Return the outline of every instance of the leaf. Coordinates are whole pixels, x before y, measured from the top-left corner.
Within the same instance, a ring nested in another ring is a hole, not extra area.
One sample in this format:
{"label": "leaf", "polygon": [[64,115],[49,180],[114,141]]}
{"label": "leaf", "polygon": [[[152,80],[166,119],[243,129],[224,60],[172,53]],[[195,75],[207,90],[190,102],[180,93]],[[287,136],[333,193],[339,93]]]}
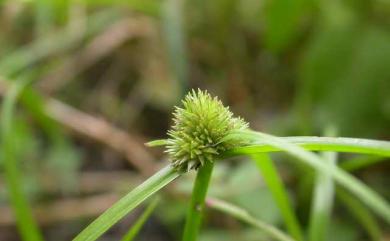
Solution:
{"label": "leaf", "polygon": [[[371,154],[389,157],[390,155],[390,142],[357,138],[331,137],[315,137],[304,136],[300,137],[278,137],[281,141],[298,146],[307,150],[316,151],[323,151],[346,152],[365,154]],[[260,138],[255,140],[252,144],[245,146],[233,148],[225,152],[223,155],[227,157],[232,155],[257,153],[262,152],[269,152],[284,151],[281,147],[269,144]],[[232,134],[229,136],[238,135],[236,134]]]}
{"label": "leaf", "polygon": [[338,187],[337,192],[337,196],[346,207],[352,215],[356,218],[358,222],[360,222],[362,228],[365,229],[373,241],[379,241],[381,238],[381,232],[380,227],[378,223],[373,216],[360,201],[355,198],[344,190]]}
{"label": "leaf", "polygon": [[[237,134],[243,138],[253,139],[261,141],[273,147],[277,148],[286,152],[292,156],[295,157],[302,162],[321,172],[332,176],[336,181],[347,189],[374,211],[377,215],[382,217],[386,222],[390,223],[390,206],[385,199],[376,193],[363,183],[351,175],[336,167],[326,164],[323,159],[311,152],[309,152],[304,149],[281,138],[275,137],[274,136],[258,132],[250,131],[241,131]],[[389,143],[383,142],[383,149]],[[390,152],[390,148],[387,150],[382,150],[386,153]],[[358,147],[355,151],[359,151]]]}
{"label": "leaf", "polygon": [[132,210],[149,197],[171,182],[180,175],[174,169],[169,166],[167,166],[155,174],[140,185],[131,191],[112,206],[96,219],[73,239],[73,241],[93,241],[100,237],[101,235],[117,222]]}
{"label": "leaf", "polygon": [[360,156],[355,158],[354,158],[344,161],[340,164],[340,167],[349,172],[358,170],[365,167],[387,160],[385,157],[381,156]]}
{"label": "leaf", "polygon": [[224,201],[213,198],[207,198],[207,205],[213,208],[223,212],[232,216],[257,228],[277,240],[284,241],[293,241],[293,239],[276,228],[253,217],[246,211],[232,204],[228,203]]}
{"label": "leaf", "polygon": [[22,183],[23,176],[19,169],[18,162],[15,155],[13,131],[15,131],[14,126],[14,109],[19,96],[22,92],[30,80],[27,78],[23,78],[16,81],[15,82],[8,91],[4,99],[1,112],[1,124],[0,128],[1,138],[1,157],[4,167],[6,184],[9,192],[9,200],[14,212],[16,219],[18,228],[23,240],[28,241],[41,241],[43,238],[34,219],[26,197],[23,192]]}
{"label": "leaf", "polygon": [[135,223],[125,235],[122,239],[121,241],[132,241],[137,235],[144,225],[145,223],[153,212],[157,205],[159,200],[158,197],[151,202],[143,213],[137,220]]}
{"label": "leaf", "polygon": [[288,197],[288,194],[282,182],[272,161],[267,154],[252,154],[250,155],[255,162],[259,170],[260,170],[265,181],[272,194],[275,201],[278,206],[281,213],[284,219],[286,227],[291,235],[297,240],[303,240],[303,236],[301,230],[298,220],[291,205],[291,203]]}
{"label": "leaf", "polygon": [[164,139],[158,139],[160,140],[155,140],[145,143],[146,146],[151,147],[164,146],[168,144],[168,140]]}

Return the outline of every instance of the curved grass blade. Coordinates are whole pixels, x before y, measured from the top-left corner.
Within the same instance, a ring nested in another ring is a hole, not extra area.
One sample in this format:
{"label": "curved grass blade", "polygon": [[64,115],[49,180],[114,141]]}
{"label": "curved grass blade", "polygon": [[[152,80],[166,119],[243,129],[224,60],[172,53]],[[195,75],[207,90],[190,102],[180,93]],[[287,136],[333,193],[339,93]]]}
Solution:
{"label": "curved grass blade", "polygon": [[177,178],[180,174],[171,167],[167,166],[155,174],[140,185],[131,191],[125,196],[117,202],[96,219],[80,233],[72,241],[93,241],[100,237],[101,235],[117,222],[146,199]]}
{"label": "curved grass blade", "polygon": [[263,154],[259,153],[257,154],[251,154],[250,157],[255,161],[256,165],[260,171],[264,180],[272,194],[275,201],[280,211],[283,218],[288,231],[296,240],[303,240],[303,236],[301,230],[298,220],[294,212],[286,190],[277,172],[276,168],[273,163],[268,154]]}
{"label": "curved grass blade", "polygon": [[[294,144],[288,142],[283,139],[270,135],[259,132],[249,131],[242,131],[236,134],[242,138],[258,140],[270,146],[286,152],[320,172],[325,173],[332,176],[336,181],[347,189],[374,211],[377,215],[382,217],[386,222],[390,224],[390,206],[385,199],[376,193],[363,183],[348,173],[334,166],[327,164],[323,159],[311,152],[309,152],[302,148]],[[386,142],[380,142],[384,143],[382,153],[390,152],[390,147],[389,150],[384,149],[388,143]],[[245,154],[250,154],[254,153],[252,149],[251,152]]]}
{"label": "curved grass blade", "polygon": [[345,170],[350,172],[355,171],[386,160],[386,158],[382,156],[360,156],[355,158],[347,160],[341,163],[339,166]]}
{"label": "curved grass blade", "polygon": [[289,236],[278,229],[262,221],[251,216],[247,211],[240,208],[232,204],[228,203],[224,201],[213,198],[207,198],[207,205],[215,209],[230,215],[236,218],[257,228],[276,240],[283,241],[294,241],[294,239]]}
{"label": "curved grass blade", "polygon": [[[370,154],[390,157],[390,142],[356,138],[330,137],[303,137],[278,137],[279,140],[290,145],[299,146],[304,149],[312,151],[323,151],[346,152],[365,154]],[[256,142],[247,146],[234,148],[224,153],[224,156],[238,155],[243,154],[249,154],[263,152],[276,152],[284,150],[280,147],[267,143],[260,138],[255,138]],[[234,133],[236,134],[231,134],[229,138],[233,138],[236,136],[242,136],[242,134]]]}
{"label": "curved grass blade", "polygon": [[158,197],[151,202],[143,213],[137,220],[135,223],[129,230],[121,240],[122,241],[132,241],[137,235],[144,225],[145,223],[153,212],[157,205],[159,200]]}
{"label": "curved grass blade", "polygon": [[201,224],[201,220],[208,188],[214,164],[210,161],[207,161],[203,166],[199,168],[192,193],[191,202],[188,210],[182,241],[196,241]]}
{"label": "curved grass blade", "polygon": [[340,188],[336,189],[336,194],[338,198],[361,225],[362,228],[366,230],[372,241],[377,241],[381,240],[381,230],[379,225],[375,218],[360,201],[355,198],[344,190]]}
{"label": "curved grass blade", "polygon": [[7,188],[9,192],[10,204],[12,207],[16,217],[17,225],[23,240],[28,241],[39,241],[43,240],[42,236],[34,219],[27,200],[23,192],[21,180],[23,179],[20,170],[19,170],[17,161],[14,156],[13,143],[14,143],[13,130],[13,114],[15,105],[19,96],[27,85],[29,78],[17,80],[11,87],[6,94],[2,107],[1,130],[1,137],[2,141],[1,146],[1,157],[5,173],[5,179],[7,184]]}

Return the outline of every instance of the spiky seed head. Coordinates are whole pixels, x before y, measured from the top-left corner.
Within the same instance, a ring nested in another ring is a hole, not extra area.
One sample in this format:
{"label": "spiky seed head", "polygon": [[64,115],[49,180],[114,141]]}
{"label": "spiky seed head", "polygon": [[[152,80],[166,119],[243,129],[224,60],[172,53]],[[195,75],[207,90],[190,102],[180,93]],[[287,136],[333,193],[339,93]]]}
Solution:
{"label": "spiky seed head", "polygon": [[234,131],[241,130],[248,128],[248,124],[242,119],[238,117],[234,117],[228,107],[223,106],[222,102],[216,97],[212,98],[207,91],[202,91],[198,89],[198,91],[193,90],[189,92],[182,102],[183,107],[175,107],[174,115],[173,119],[174,123],[172,127],[168,132],[169,137],[166,152],[170,155],[171,164],[179,171],[188,171],[191,169],[197,169],[202,166],[206,162],[213,161],[217,155],[224,151],[236,146],[242,145],[243,141],[239,139],[223,138]]}

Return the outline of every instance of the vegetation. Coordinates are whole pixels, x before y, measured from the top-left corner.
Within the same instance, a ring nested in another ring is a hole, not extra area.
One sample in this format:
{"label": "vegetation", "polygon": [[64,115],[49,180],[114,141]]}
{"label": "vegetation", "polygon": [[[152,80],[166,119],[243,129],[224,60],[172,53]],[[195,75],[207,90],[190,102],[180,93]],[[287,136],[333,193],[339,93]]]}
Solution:
{"label": "vegetation", "polygon": [[332,1],[218,0],[214,1],[152,0],[87,1],[83,0],[2,0],[0,7],[0,240],[60,240],[179,240],[188,241],[235,240],[334,241],[385,240],[389,238],[390,215],[388,161],[390,157],[390,112],[389,106],[390,73],[387,66],[390,61],[390,5],[382,0]]}

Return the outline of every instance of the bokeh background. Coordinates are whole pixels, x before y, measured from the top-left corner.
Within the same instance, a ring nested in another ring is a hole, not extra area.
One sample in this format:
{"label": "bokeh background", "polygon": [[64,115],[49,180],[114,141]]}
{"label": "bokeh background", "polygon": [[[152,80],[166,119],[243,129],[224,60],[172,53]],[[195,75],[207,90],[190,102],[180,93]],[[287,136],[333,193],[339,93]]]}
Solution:
{"label": "bokeh background", "polygon": [[[19,181],[47,240],[69,240],[126,192],[168,163],[162,148],[146,148],[143,143],[154,139],[165,138],[171,122],[173,106],[192,88],[204,89],[217,96],[237,114],[249,121],[252,128],[280,136],[297,135],[323,135],[328,127],[338,130],[336,135],[390,140],[390,2],[386,0],[196,0],[0,0],[0,71],[1,119],[7,119],[4,100],[12,86],[22,82],[26,84],[14,110],[12,128],[0,130],[11,133],[12,155],[23,174]],[[254,215],[283,229],[283,222],[269,192],[252,162],[241,158],[217,163],[209,195],[228,200],[250,211]],[[136,240],[180,240],[187,205],[194,175],[190,173],[171,186],[169,194],[162,194],[158,207]],[[379,220],[366,224],[351,203],[337,196],[327,240],[338,241],[373,240],[390,240],[390,229]],[[306,229],[309,215],[314,172],[284,155],[273,155],[284,182],[288,187],[302,226]],[[200,240],[265,240],[258,231],[226,215],[208,209],[201,234]],[[386,198],[390,198],[390,167],[387,161],[368,166],[362,166],[350,171]],[[0,160],[0,241],[20,240],[4,182],[2,160]],[[101,240],[119,240],[143,211],[142,206],[112,228]],[[341,154],[339,158],[340,163],[360,156]],[[6,150],[3,134],[0,155]]]}

